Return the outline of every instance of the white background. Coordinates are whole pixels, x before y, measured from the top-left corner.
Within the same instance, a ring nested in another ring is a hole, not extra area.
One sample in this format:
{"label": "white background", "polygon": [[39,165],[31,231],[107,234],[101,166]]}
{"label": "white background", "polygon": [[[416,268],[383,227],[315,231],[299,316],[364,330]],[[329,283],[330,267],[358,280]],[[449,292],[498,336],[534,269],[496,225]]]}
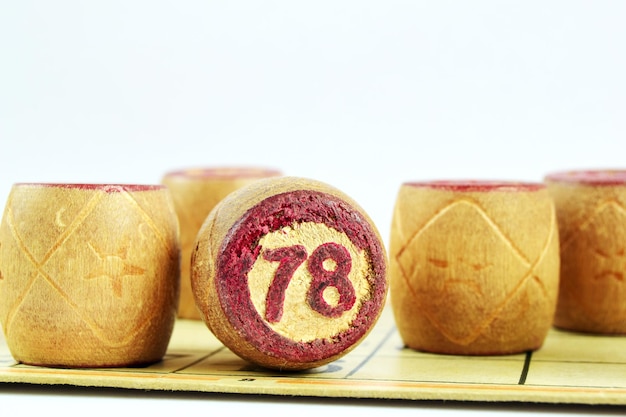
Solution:
{"label": "white background", "polygon": [[[541,181],[546,172],[576,168],[625,168],[626,128],[626,1],[372,1],[254,1],[250,0],[22,1],[0,0],[0,199],[5,198],[15,181],[156,183],[167,170],[189,167],[251,165],[278,168],[287,174],[318,179],[336,186],[357,200],[373,218],[385,240],[388,236],[395,196],[401,183],[410,180],[465,178]],[[232,401],[208,396],[201,401],[177,398],[183,404],[203,411],[238,406],[253,413],[265,406],[285,410],[299,403]],[[106,394],[89,400],[106,402],[107,407],[161,407],[153,397],[134,399]],[[0,386],[0,404],[35,403],[14,390],[3,396]],[[415,413],[430,407],[423,405],[372,408],[380,412]],[[85,396],[45,395],[46,391],[27,394],[46,396],[51,401],[79,400]],[[431,409],[443,414],[477,409],[464,405]],[[571,408],[548,408],[548,413],[572,412]],[[486,406],[479,412],[505,412]],[[346,406],[363,413],[355,403]]]}

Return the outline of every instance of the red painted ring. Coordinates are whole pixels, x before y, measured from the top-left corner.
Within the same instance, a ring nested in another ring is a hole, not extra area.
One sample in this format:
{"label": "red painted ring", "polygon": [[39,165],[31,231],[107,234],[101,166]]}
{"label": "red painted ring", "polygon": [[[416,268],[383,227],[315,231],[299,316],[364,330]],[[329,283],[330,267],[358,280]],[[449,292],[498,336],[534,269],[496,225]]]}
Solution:
{"label": "red painted ring", "polygon": [[[295,363],[306,363],[323,360],[342,353],[360,340],[376,321],[384,304],[386,291],[386,266],[384,249],[372,227],[362,214],[337,197],[321,192],[306,190],[298,190],[271,196],[250,209],[230,230],[220,249],[221,254],[217,267],[215,285],[221,306],[230,323],[245,340],[267,356],[282,358]],[[332,340],[318,339],[308,342],[298,342],[280,335],[270,328],[256,310],[251,300],[247,277],[262,249],[257,244],[263,236],[287,226],[302,222],[321,223],[347,235],[353,244],[366,252],[372,273],[367,278],[372,289],[371,298],[364,300],[350,328],[334,336]]]}

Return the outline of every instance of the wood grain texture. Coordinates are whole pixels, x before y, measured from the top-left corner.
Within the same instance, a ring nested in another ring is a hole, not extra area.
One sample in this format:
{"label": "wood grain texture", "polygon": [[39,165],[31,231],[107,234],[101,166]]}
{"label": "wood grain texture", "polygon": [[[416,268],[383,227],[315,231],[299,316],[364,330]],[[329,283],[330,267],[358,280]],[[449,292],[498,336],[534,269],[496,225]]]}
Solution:
{"label": "wood grain texture", "polygon": [[479,355],[516,353],[539,348],[552,324],[556,301],[559,275],[558,235],[553,204],[546,189],[540,184],[490,183],[434,183],[407,183],[402,185],[397,196],[390,238],[390,264],[391,300],[400,333],[407,346],[414,349],[439,353]]}
{"label": "wood grain texture", "polygon": [[127,366],[159,361],[165,353],[174,324],[179,290],[179,244],[177,223],[169,193],[165,187],[153,186],[38,184],[15,184],[9,194],[0,228],[0,318],[8,345],[15,359],[26,364],[71,367],[94,367]]}
{"label": "wood grain texture", "polygon": [[302,178],[283,177],[261,180],[234,192],[221,201],[208,216],[200,230],[192,259],[192,288],[204,320],[213,333],[236,354],[260,366],[285,370],[296,370],[312,368],[328,363],[346,354],[368,334],[383,309],[387,291],[387,263],[385,250],[379,235],[367,214],[352,200],[342,192],[324,183]]}
{"label": "wood grain texture", "polygon": [[565,173],[552,173],[545,178],[548,188],[555,201],[561,238],[561,281],[555,321],[555,325],[565,329],[595,333],[614,334],[626,334],[626,171],[574,171]]}
{"label": "wood grain texture", "polygon": [[282,175],[280,170],[250,167],[214,167],[212,168],[195,168],[169,172],[164,175],[162,183],[170,189],[173,199],[180,226],[181,254],[181,289],[178,316],[182,318],[201,320],[191,288],[190,271],[191,253],[195,244],[196,236],[202,224],[215,205],[233,191],[262,178],[273,177]]}

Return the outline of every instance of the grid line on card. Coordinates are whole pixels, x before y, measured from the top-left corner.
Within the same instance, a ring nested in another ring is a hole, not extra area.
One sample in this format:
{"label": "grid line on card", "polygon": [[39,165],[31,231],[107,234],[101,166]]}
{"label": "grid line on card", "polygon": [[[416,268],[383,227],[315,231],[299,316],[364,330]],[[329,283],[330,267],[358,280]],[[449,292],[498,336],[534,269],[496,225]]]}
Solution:
{"label": "grid line on card", "polygon": [[390,338],[391,335],[397,330],[393,327],[387,331],[385,335],[379,343],[375,347],[375,348],[370,351],[363,361],[362,361],[345,376],[346,379],[349,378],[365,365],[365,363],[369,362],[374,356]]}
{"label": "grid line on card", "polygon": [[526,381],[530,366],[532,358],[532,352],[530,351],[528,352],[527,352],[525,357],[524,364],[520,377],[518,384],[519,385],[524,385]]}

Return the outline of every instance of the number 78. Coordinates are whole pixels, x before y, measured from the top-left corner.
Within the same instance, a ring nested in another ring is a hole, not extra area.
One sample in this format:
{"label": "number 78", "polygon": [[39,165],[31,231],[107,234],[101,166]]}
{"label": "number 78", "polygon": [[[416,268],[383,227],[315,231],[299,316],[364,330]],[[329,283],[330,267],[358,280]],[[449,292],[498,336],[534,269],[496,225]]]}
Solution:
{"label": "number 78", "polygon": [[[356,300],[354,287],[348,277],[352,264],[351,255],[345,247],[337,243],[329,242],[318,246],[309,257],[306,248],[302,245],[296,245],[264,250],[262,255],[265,260],[280,263],[270,284],[266,298],[266,309],[265,316],[266,320],[272,323],[279,323],[282,317],[286,290],[295,272],[301,264],[307,261],[307,269],[313,277],[306,298],[308,304],[312,309],[325,316],[331,318],[339,317],[344,312],[351,309]],[[330,305],[324,298],[324,291],[329,287],[335,287],[339,295],[339,302],[335,305]],[[327,263],[328,259],[333,262]]]}

